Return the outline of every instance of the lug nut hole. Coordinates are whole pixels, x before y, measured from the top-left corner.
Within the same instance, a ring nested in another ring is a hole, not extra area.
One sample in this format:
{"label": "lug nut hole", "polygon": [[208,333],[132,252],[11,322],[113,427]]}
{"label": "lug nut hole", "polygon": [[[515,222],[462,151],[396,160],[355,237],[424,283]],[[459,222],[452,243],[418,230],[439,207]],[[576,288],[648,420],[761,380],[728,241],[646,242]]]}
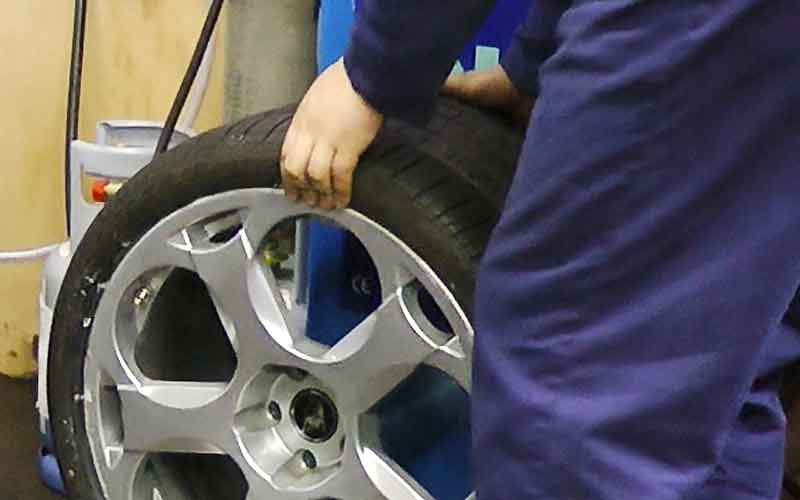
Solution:
{"label": "lug nut hole", "polygon": [[267,409],[269,415],[273,420],[277,422],[281,421],[282,417],[282,411],[279,404],[275,401],[271,401],[268,405]]}
{"label": "lug nut hole", "polygon": [[305,449],[302,453],[302,460],[304,465],[309,469],[316,469],[318,464],[316,458],[311,451]]}

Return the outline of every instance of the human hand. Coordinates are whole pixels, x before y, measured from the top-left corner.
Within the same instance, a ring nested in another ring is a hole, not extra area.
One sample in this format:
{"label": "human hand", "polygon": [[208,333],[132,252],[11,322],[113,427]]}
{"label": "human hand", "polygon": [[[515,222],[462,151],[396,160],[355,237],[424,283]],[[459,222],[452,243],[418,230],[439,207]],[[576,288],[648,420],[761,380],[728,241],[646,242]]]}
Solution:
{"label": "human hand", "polygon": [[444,84],[442,93],[489,110],[503,113],[509,116],[516,122],[523,126],[527,126],[533,104],[533,99],[521,93],[514,85],[501,65],[497,65],[491,69],[451,75]]}
{"label": "human hand", "polygon": [[281,158],[281,172],[286,195],[294,201],[302,200],[306,204],[328,210],[347,206],[351,198],[353,175],[360,157],[375,138],[383,123],[383,116],[372,108],[353,88],[342,58],[319,76],[300,103],[283,143]]}

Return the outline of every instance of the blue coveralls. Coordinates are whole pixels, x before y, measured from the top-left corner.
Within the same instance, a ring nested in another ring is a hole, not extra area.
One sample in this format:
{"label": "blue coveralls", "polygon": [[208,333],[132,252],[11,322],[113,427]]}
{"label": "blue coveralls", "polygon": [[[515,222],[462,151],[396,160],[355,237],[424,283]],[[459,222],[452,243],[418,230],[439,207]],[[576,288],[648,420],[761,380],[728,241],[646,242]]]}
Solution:
{"label": "blue coveralls", "polygon": [[[503,215],[486,252],[477,284],[473,427],[478,500],[709,500],[776,499],[780,490],[785,419],[777,397],[781,368],[800,354],[798,334],[782,321],[800,284],[800,0],[537,0],[502,63],[517,87],[538,97],[519,166]],[[456,55],[491,7],[491,0],[364,0],[344,62],[356,90],[383,113],[410,119],[424,119]]]}

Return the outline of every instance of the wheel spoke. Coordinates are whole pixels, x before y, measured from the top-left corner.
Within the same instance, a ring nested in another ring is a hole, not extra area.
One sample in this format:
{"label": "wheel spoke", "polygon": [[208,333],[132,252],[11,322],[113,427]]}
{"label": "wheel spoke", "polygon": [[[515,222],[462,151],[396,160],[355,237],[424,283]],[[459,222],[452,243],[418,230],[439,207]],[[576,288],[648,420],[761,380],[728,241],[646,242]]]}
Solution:
{"label": "wheel spoke", "polygon": [[248,485],[248,491],[245,500],[312,500],[317,498],[308,495],[308,493],[283,490],[278,491],[274,488],[265,480],[256,474],[246,474]]}
{"label": "wheel spoke", "polygon": [[212,453],[224,453],[232,447],[232,405],[225,396],[226,392],[225,384],[188,382],[153,382],[140,387],[129,385],[118,386],[123,426],[123,446],[125,450],[207,454]]}
{"label": "wheel spoke", "polygon": [[257,273],[251,291],[257,312],[262,322],[266,325],[271,335],[277,336],[284,346],[289,345],[296,339],[302,338],[304,334],[305,322],[304,308],[307,301],[306,293],[307,275],[306,263],[302,254],[308,250],[308,218],[302,217],[310,212],[309,207],[291,201],[281,193],[275,192],[266,197],[261,196],[251,202],[248,208],[248,214],[243,230],[249,241],[255,245],[262,241],[272,229],[281,222],[295,218],[295,274],[292,289],[288,291],[287,301],[291,308],[287,308],[283,293],[270,269],[263,268],[263,273]]}
{"label": "wheel spoke", "polygon": [[[87,353],[87,359],[90,359],[94,366],[101,368],[104,373],[116,384],[127,384],[131,383],[133,379],[122,359],[123,355],[118,352],[118,348],[111,331],[104,331],[102,332],[95,332],[90,339],[89,347]],[[130,352],[128,358],[133,360],[133,353]]]}
{"label": "wheel spoke", "polygon": [[[84,325],[91,324],[92,333],[88,352],[95,362],[118,384],[130,383],[139,374],[134,359],[135,338],[139,334],[136,324],[133,292],[128,289],[148,272],[175,267],[190,268],[192,263],[188,254],[158,238],[144,238],[120,263],[109,282],[102,285],[103,293],[94,318],[84,318]],[[144,258],[148,264],[143,264]]]}
{"label": "wheel spoke", "polygon": [[248,459],[242,453],[237,451],[236,453],[231,453],[230,457],[239,467],[243,474],[248,486],[247,494],[244,500],[273,500],[282,499],[283,497],[267,480],[254,469]]}
{"label": "wheel spoke", "polygon": [[129,500],[136,476],[141,466],[146,454],[138,452],[127,452],[122,454],[112,467],[104,467],[103,474],[105,480],[103,483],[107,499],[112,499]]}
{"label": "wheel spoke", "polygon": [[413,278],[404,264],[405,259],[402,252],[403,242],[387,234],[382,234],[374,227],[374,223],[364,218],[356,212],[352,212],[353,218],[348,220],[346,226],[364,247],[372,260],[377,271],[383,298],[387,299],[396,293],[398,289],[408,284]]}
{"label": "wheel spoke", "polygon": [[[294,455],[273,433],[260,433],[256,436],[260,442],[258,447],[252,447],[250,451],[250,459],[257,464],[259,468],[267,474],[274,475],[292,459]],[[245,431],[240,434],[240,440],[245,443],[253,433],[249,433]]]}
{"label": "wheel spoke", "polygon": [[284,350],[278,347],[291,337],[291,328],[287,320],[286,308],[274,277],[270,272],[262,272],[257,266],[250,264],[256,252],[245,233],[240,234],[220,247],[210,250],[191,251],[191,257],[195,271],[206,284],[224,327],[232,342],[241,362],[249,356],[261,363],[267,360],[280,362],[286,360],[273,358]]}
{"label": "wheel spoke", "polygon": [[329,493],[333,496],[348,498],[357,498],[367,500],[434,500],[430,494],[402,468],[391,459],[373,448],[365,447],[358,453],[358,457],[352,457],[343,468],[329,487]]}
{"label": "wheel spoke", "polygon": [[382,454],[370,448],[363,448],[361,456],[362,464],[372,482],[378,491],[387,498],[394,500],[433,500],[433,497],[404,470],[390,459]]}
{"label": "wheel spoke", "polygon": [[[248,490],[245,500],[310,500],[324,497],[305,491],[294,491],[284,488],[279,490],[268,481],[251,466],[247,458],[240,454],[230,456],[239,466],[243,473],[248,486]],[[277,471],[283,463],[274,468]],[[285,462],[289,461],[288,457]]]}
{"label": "wheel spoke", "polygon": [[[347,405],[360,413],[366,411],[407,377],[428,357],[437,349],[437,345],[426,335],[412,316],[407,306],[407,299],[414,291],[412,287],[404,287],[391,296],[374,312],[327,353],[326,358],[335,362],[334,371],[327,379],[335,381],[338,396]],[[353,381],[364,381],[357,384]]]}
{"label": "wheel spoke", "polygon": [[277,493],[265,480],[255,474],[250,474],[248,478],[248,491],[245,500],[270,500],[284,498],[281,494]]}
{"label": "wheel spoke", "polygon": [[438,349],[427,358],[426,363],[434,367],[439,369],[451,377],[467,392],[471,392],[471,367],[462,349],[460,340],[457,338],[453,338],[446,344]]}

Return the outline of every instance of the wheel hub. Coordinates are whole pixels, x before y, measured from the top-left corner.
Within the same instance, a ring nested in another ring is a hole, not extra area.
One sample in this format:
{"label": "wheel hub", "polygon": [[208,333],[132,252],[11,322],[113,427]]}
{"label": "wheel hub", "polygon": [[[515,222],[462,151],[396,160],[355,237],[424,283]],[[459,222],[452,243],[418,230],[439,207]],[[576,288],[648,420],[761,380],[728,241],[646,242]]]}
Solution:
{"label": "wheel hub", "polygon": [[317,443],[328,441],[336,432],[339,418],[336,406],[329,396],[321,391],[314,389],[305,389],[295,396],[291,405],[291,414],[297,427],[305,438],[312,442]]}
{"label": "wheel hub", "polygon": [[268,365],[244,387],[234,420],[234,431],[237,435],[241,447],[250,458],[248,462],[264,477],[268,477],[277,489],[286,491],[296,488],[299,480],[303,487],[315,487],[333,475],[342,465],[344,458],[344,444],[347,440],[347,429],[341,425],[339,409],[331,395],[333,391],[315,376],[304,371],[277,366]]}

